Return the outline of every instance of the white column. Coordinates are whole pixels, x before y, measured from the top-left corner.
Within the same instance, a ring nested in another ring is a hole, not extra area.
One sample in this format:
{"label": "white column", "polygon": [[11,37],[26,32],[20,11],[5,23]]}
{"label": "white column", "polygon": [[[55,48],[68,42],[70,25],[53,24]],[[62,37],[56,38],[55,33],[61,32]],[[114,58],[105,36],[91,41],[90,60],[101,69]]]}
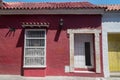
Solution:
{"label": "white column", "polygon": [[100,55],[100,38],[99,33],[95,33],[95,55],[96,61],[95,59],[96,65],[96,73],[101,73],[101,68]]}
{"label": "white column", "polygon": [[109,63],[108,59],[109,61],[108,54],[108,39],[107,32],[105,31],[103,31],[102,36],[102,43],[103,57],[103,65],[104,77],[110,77],[109,67]]}
{"label": "white column", "polygon": [[74,33],[70,33],[69,36],[70,34],[70,72],[74,72]]}

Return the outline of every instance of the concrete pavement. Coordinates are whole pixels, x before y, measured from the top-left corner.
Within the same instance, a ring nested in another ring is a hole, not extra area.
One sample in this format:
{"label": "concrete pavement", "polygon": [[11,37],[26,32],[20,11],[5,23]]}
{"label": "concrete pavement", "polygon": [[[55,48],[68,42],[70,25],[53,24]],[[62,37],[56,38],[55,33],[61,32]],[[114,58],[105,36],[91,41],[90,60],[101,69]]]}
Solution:
{"label": "concrete pavement", "polygon": [[26,77],[15,75],[0,75],[0,80],[97,80],[94,78],[90,78],[76,77],[68,77],[58,76],[54,76],[40,77]]}
{"label": "concrete pavement", "polygon": [[120,80],[120,77],[104,78],[100,78],[88,77],[74,77],[60,76],[54,76],[40,77],[27,77],[16,75],[0,75],[0,80]]}

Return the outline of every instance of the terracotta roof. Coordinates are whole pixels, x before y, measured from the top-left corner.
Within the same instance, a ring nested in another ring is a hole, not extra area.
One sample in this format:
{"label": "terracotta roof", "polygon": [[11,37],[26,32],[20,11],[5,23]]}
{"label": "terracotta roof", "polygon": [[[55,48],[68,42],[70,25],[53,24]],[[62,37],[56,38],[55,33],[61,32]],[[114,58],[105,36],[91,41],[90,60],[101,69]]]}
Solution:
{"label": "terracotta roof", "polygon": [[89,9],[87,8],[94,9],[99,9],[100,8],[101,10],[102,7],[94,5],[88,2],[52,2],[38,3],[33,3],[19,2],[4,2],[1,8],[2,9],[80,9],[78,8],[83,9],[87,9],[85,8]]}
{"label": "terracotta roof", "polygon": [[99,5],[102,7],[107,7],[106,10],[107,11],[120,11],[120,4],[116,4],[112,5]]}

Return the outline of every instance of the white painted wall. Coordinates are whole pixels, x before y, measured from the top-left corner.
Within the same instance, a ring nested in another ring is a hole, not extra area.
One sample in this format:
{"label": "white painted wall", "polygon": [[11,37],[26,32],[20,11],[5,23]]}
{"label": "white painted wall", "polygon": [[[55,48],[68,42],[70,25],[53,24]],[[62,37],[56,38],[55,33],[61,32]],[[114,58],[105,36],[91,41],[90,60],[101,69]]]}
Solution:
{"label": "white painted wall", "polygon": [[108,33],[120,33],[120,13],[118,12],[107,12],[103,14],[102,21],[102,42],[103,48],[102,46],[103,52],[103,61],[104,75],[106,77],[110,77],[109,67],[108,54],[108,35],[107,37]]}
{"label": "white painted wall", "polygon": [[[74,49],[75,47],[74,51],[75,49],[74,58],[74,67],[77,68],[89,68],[87,67],[92,68],[93,68],[94,64],[92,63],[94,62],[93,59],[93,35],[91,34],[75,34],[74,37]],[[93,65],[89,66],[86,66],[85,61],[85,42],[90,42],[90,46],[91,50],[90,48],[91,52],[90,51],[91,58],[91,64]]]}

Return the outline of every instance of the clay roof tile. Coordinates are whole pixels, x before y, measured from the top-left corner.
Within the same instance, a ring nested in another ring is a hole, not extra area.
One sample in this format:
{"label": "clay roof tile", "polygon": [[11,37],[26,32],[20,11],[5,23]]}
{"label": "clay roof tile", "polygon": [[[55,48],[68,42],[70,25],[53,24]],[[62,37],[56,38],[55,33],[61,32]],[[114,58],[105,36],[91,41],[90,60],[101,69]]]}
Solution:
{"label": "clay roof tile", "polygon": [[34,3],[28,2],[30,3],[26,2],[4,2],[2,8],[3,9],[64,9],[79,8],[84,8],[82,9],[86,8],[84,9],[89,8],[96,9],[100,8],[101,10],[102,7],[94,5],[88,2],[49,2],[41,3],[43,2],[40,3],[36,3],[38,2]]}

